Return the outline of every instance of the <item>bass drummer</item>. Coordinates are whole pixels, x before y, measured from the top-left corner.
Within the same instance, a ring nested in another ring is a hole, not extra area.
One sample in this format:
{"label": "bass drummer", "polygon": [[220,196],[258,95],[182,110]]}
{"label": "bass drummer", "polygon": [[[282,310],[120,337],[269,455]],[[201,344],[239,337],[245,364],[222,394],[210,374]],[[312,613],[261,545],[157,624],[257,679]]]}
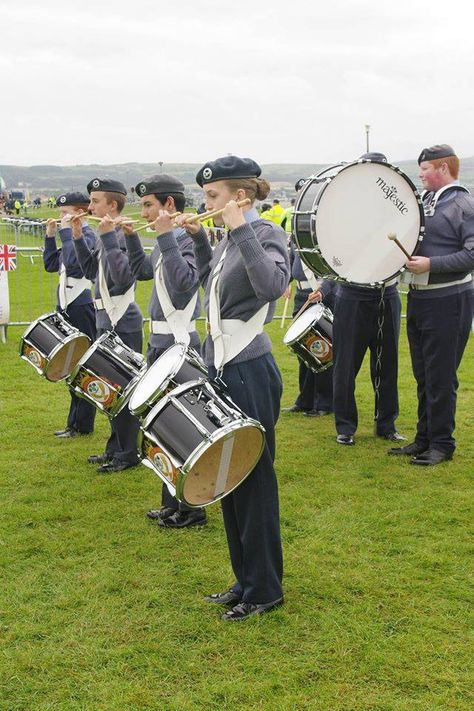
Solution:
{"label": "bass drummer", "polygon": [[[152,224],[157,237],[151,256],[145,254],[138,235],[131,226],[124,225],[129,262],[134,277],[138,280],[154,280],[149,304],[150,334],[147,350],[147,366],[151,365],[175,342],[185,343],[199,352],[200,342],[195,319],[200,315],[199,284],[191,237],[181,228],[174,228],[171,214],[185,211],[185,188],[183,183],[171,175],[159,174],[143,180],[136,185],[135,192],[140,198],[142,210],[140,215]],[[167,528],[181,528],[206,524],[206,509],[189,507],[172,496],[167,487],[163,484],[161,509],[148,511],[147,517],[156,520],[159,526]]]}
{"label": "bass drummer", "polygon": [[[121,182],[110,179],[95,178],[86,186],[90,197],[89,209],[92,215],[101,219],[98,228],[99,237],[95,249],[90,249],[83,237],[79,220],[72,220],[73,236],[77,257],[84,275],[88,278],[96,281],[95,294],[97,337],[113,329],[125,344],[137,352],[141,354],[143,337],[142,331],[143,321],[141,312],[135,301],[135,283],[126,254],[125,239],[120,224],[120,216],[125,205],[127,192],[125,186]],[[138,465],[137,442],[139,422],[125,407],[121,412],[111,420],[111,433],[104,453],[90,456],[87,462],[99,465],[97,471],[102,474],[120,471]]]}
{"label": "bass drummer", "polygon": [[[407,440],[396,429],[395,422],[399,414],[398,395],[398,344],[400,328],[401,302],[395,281],[380,288],[371,288],[342,283],[337,286],[334,309],[333,336],[334,359],[333,366],[333,385],[335,421],[338,445],[355,445],[354,437],[358,424],[358,413],[355,395],[355,383],[366,352],[370,349],[370,374],[376,397],[375,432],[377,436],[395,442]],[[383,153],[370,152],[362,155],[359,159],[380,162],[388,162]],[[311,299],[319,299],[324,295],[317,291]]]}
{"label": "bass drummer", "polygon": [[[271,321],[277,300],[287,288],[290,273],[285,231],[281,227],[260,218],[254,204],[255,200],[265,200],[270,190],[269,183],[260,178],[261,168],[253,159],[229,155],[207,163],[198,171],[196,181],[204,190],[207,209],[223,209],[222,220],[229,231],[213,251],[203,228],[193,223],[184,224],[184,217],[176,218],[192,236],[200,280],[206,291],[205,299],[209,334],[202,349],[211,377],[219,376],[233,401],[249,416],[259,421],[266,429],[266,444],[260,460],[247,478],[231,493],[221,501],[230,556],[235,579],[230,589],[209,595],[205,599],[210,603],[231,608],[221,616],[224,621],[240,621],[269,611],[283,604],[282,578],[283,566],[280,532],[278,488],[274,467],[275,445],[275,425],[279,414],[282,385],[281,376],[271,352],[271,342],[264,330],[264,324]],[[247,198],[252,203],[242,208],[236,203]]]}
{"label": "bass drummer", "polygon": [[415,440],[406,446],[389,450],[390,455],[411,456],[411,464],[421,466],[433,466],[452,459],[456,444],[454,439],[456,400],[458,384],[457,371],[469,338],[473,316],[474,296],[472,273],[474,266],[474,198],[459,182],[459,159],[450,145],[441,144],[423,149],[418,159],[420,178],[424,188],[423,203],[425,214],[425,236],[416,255],[407,262],[407,269],[413,276],[409,289],[407,305],[407,331],[413,370],[417,383],[418,407],[418,420]]}

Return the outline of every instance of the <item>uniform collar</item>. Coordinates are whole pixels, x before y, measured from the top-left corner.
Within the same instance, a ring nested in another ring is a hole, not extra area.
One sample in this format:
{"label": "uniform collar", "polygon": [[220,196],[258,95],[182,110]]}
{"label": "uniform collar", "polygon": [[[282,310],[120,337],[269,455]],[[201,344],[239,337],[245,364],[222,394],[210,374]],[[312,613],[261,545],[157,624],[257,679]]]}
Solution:
{"label": "uniform collar", "polygon": [[259,215],[257,210],[254,206],[247,211],[243,213],[246,222],[249,223],[255,222],[255,221],[260,219],[260,215]]}

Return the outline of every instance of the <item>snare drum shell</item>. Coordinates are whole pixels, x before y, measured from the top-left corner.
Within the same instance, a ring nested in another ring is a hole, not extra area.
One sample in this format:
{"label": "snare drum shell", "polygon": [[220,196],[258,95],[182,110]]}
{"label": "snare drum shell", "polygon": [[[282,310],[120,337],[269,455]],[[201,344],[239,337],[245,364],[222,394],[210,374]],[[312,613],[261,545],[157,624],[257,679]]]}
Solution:
{"label": "snare drum shell", "polygon": [[[89,349],[80,360],[67,380],[68,385],[73,392],[94,405],[111,419],[117,415],[127,404],[136,385],[146,368],[146,363],[143,356],[129,348],[119,339],[108,332],[100,337]],[[111,344],[115,343],[115,348],[121,352],[115,352]]]}
{"label": "snare drum shell", "polygon": [[[242,415],[238,410],[233,411],[217,394],[209,384],[200,384],[194,387],[182,386],[164,398],[156,405],[142,424],[139,439],[139,449],[143,458],[142,462],[156,473],[168,486],[177,499],[192,507],[207,506],[229,494],[252,472],[263,451],[265,442],[264,429],[257,421]],[[221,426],[210,420],[204,406],[199,407],[199,397],[186,400],[186,394],[203,391],[223,413],[234,413],[234,419]],[[175,407],[177,399],[179,407]]]}
{"label": "snare drum shell", "polygon": [[[329,308],[317,304],[303,312],[289,328],[284,337],[284,342],[297,356],[303,363],[315,373],[319,373],[331,367],[333,363],[332,336],[332,327],[333,315]],[[297,330],[299,320],[303,324],[299,331]],[[305,327],[304,320],[308,320],[311,319]],[[314,311],[314,318],[310,318]]]}
{"label": "snare drum shell", "polygon": [[[20,341],[20,357],[34,367],[39,374],[51,382],[58,382],[68,377],[78,362],[90,346],[91,342],[89,337],[67,322],[57,311],[41,316],[28,327]],[[56,326],[57,322],[64,327],[62,331]],[[68,331],[70,335],[65,335]]]}

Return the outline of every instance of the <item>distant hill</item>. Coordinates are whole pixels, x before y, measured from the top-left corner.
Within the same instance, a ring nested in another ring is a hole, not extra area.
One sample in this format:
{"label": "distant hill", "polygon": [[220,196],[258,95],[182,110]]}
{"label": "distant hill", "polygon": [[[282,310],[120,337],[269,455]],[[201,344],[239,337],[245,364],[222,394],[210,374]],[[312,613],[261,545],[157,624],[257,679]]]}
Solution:
{"label": "distant hill", "polygon": [[[143,178],[160,172],[160,166],[155,163],[124,163],[126,164],[102,165],[97,164],[70,166],[38,165],[29,167],[8,165],[0,165],[0,175],[4,180],[8,190],[19,187],[29,191],[31,196],[55,194],[71,190],[84,190],[90,179],[97,176],[118,179],[125,183],[128,189],[136,184]],[[267,164],[263,166],[263,174],[273,185],[273,194],[288,197],[294,193],[294,184],[300,178],[319,172],[326,164]],[[200,191],[195,182],[195,176],[201,164],[167,163],[162,166],[163,172],[170,173],[181,179],[191,194],[199,199]],[[462,183],[474,192],[474,157],[462,159]],[[403,161],[398,164],[418,186],[418,167],[415,161]]]}

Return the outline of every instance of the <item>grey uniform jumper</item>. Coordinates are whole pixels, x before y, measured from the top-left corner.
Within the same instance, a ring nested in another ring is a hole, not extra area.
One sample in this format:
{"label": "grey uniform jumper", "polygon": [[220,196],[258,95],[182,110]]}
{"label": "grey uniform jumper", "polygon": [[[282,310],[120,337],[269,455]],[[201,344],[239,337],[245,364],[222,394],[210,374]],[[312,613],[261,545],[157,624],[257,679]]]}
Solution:
{"label": "grey uniform jumper", "polygon": [[[235,579],[233,589],[243,601],[251,603],[267,603],[279,600],[282,596],[283,563],[280,534],[278,488],[273,464],[275,453],[275,425],[279,415],[282,386],[281,376],[271,353],[271,341],[264,332],[256,336],[244,350],[225,365],[221,376],[233,401],[248,415],[260,421],[266,430],[265,448],[261,458],[247,479],[221,502],[230,556]],[[275,307],[275,300],[283,294],[289,282],[290,268],[285,232],[275,224],[259,219],[257,211],[253,209],[245,213],[247,223],[230,232],[216,248],[213,254],[203,229],[195,237],[195,252],[201,283],[206,287],[206,310],[208,306],[212,272],[227,244],[227,250],[219,280],[221,318],[248,320],[265,304],[271,302],[266,320],[271,321]],[[212,340],[209,336],[205,343],[205,359],[211,375],[215,375]]]}
{"label": "grey uniform jumper", "polygon": [[[192,240],[184,230],[179,229],[158,236],[151,255],[146,255],[143,249],[138,235],[134,233],[126,238],[126,242],[132,274],[139,281],[154,280],[155,271],[159,258],[163,256],[164,281],[173,306],[178,309],[184,309],[199,288],[199,281],[195,261]],[[154,282],[148,308],[149,315],[151,320],[165,322],[165,317],[157,293]],[[150,333],[149,340],[150,346],[154,349],[164,350],[174,344],[173,334],[156,334]],[[193,330],[190,334],[190,345],[199,351],[200,341],[197,332]],[[200,301],[198,297],[192,318],[194,321],[200,314]]]}
{"label": "grey uniform jumper", "polygon": [[[115,231],[101,235],[97,240],[95,248],[91,251],[83,238],[74,241],[77,257],[83,273],[89,280],[95,280],[95,299],[101,298],[98,275],[100,258],[110,296],[112,297],[121,295],[127,292],[134,283],[134,279],[127,256],[125,238],[122,229],[116,229]],[[133,302],[129,306],[124,314],[115,327],[116,332],[133,333],[141,331],[143,324],[142,314],[137,304]],[[110,330],[112,325],[105,309],[99,309],[97,313],[97,328],[101,330]]]}
{"label": "grey uniform jumper", "polygon": [[[271,303],[264,323],[272,321],[275,310],[275,303],[285,290],[288,283],[290,270],[288,252],[286,244],[286,233],[279,227],[269,221],[259,219],[257,211],[252,210],[245,213],[248,222],[234,230],[219,243],[213,252],[203,228],[194,239],[194,246],[200,281],[205,288],[205,309],[208,314],[209,306],[210,277],[225,248],[227,249],[219,281],[221,319],[239,319],[247,322],[264,304]],[[234,363],[248,361],[271,352],[271,340],[265,332],[256,336],[252,342],[230,362]],[[206,339],[203,349],[206,365],[213,365],[214,351],[211,336]]]}

